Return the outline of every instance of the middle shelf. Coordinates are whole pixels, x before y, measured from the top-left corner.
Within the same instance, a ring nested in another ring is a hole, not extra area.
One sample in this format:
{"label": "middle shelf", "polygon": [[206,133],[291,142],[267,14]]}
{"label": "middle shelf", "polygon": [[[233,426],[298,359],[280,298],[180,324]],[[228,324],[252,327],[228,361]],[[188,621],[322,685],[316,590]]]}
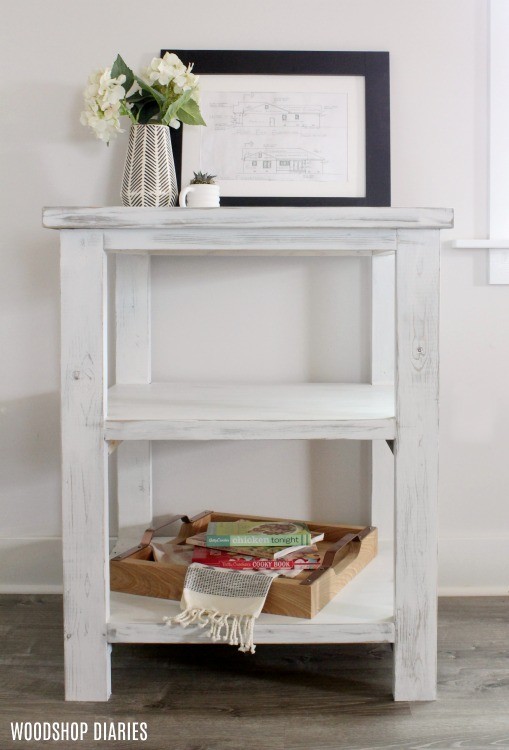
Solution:
{"label": "middle shelf", "polygon": [[107,440],[222,440],[283,439],[351,439],[356,440],[395,439],[394,386],[344,383],[239,384],[207,383],[152,383],[148,384],[124,384],[112,386],[108,392],[108,403],[104,434]]}

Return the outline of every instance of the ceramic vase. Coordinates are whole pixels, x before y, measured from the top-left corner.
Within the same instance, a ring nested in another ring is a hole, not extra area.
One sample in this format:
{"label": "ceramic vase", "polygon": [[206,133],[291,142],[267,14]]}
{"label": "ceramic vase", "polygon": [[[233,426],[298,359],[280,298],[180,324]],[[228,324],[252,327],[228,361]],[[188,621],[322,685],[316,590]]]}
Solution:
{"label": "ceramic vase", "polygon": [[139,124],[131,126],[128,149],[124,169],[121,192],[122,204],[126,206],[147,207],[167,207],[176,205],[178,194],[177,183],[169,127],[161,124]]}

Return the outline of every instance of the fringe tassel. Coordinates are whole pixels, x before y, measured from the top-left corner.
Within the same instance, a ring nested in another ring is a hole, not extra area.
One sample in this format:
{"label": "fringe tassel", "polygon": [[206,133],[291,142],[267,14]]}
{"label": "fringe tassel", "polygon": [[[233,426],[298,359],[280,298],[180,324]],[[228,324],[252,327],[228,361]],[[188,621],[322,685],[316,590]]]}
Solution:
{"label": "fringe tassel", "polygon": [[217,611],[210,611],[205,609],[189,608],[174,617],[164,617],[163,620],[166,625],[180,624],[184,628],[194,624],[202,628],[209,626],[207,633],[211,640],[216,642],[221,640],[228,641],[230,645],[238,645],[241,652],[254,654],[256,647],[253,641],[254,637],[254,628],[255,618],[251,615],[233,615],[229,613],[221,613]]}

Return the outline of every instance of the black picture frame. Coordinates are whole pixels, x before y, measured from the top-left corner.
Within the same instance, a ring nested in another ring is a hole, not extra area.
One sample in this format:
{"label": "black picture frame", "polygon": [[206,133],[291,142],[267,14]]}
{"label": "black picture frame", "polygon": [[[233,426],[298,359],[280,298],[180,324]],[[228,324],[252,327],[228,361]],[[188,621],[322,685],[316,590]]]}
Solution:
{"label": "black picture frame", "polygon": [[[363,76],[365,80],[365,197],[311,197],[257,196],[235,197],[221,196],[221,206],[391,206],[390,131],[390,80],[388,52],[296,51],[267,51],[171,50],[162,49],[161,56],[166,52],[175,52],[184,63],[193,62],[196,75],[274,75]],[[177,177],[181,189],[182,145],[182,128],[172,131],[172,141]]]}

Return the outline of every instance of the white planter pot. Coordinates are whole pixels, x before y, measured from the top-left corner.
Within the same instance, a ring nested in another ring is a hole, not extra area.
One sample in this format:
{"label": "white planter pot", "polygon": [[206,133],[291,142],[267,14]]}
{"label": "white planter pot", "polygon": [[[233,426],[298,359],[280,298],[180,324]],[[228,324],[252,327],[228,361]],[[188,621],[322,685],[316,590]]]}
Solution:
{"label": "white planter pot", "polygon": [[128,148],[124,170],[121,194],[123,206],[152,207],[161,207],[176,206],[178,191],[169,127],[164,125],[157,124],[131,125]]}
{"label": "white planter pot", "polygon": [[219,186],[214,184],[192,184],[181,191],[179,198],[179,204],[181,207],[200,208],[212,208],[219,207],[220,203],[220,199]]}

